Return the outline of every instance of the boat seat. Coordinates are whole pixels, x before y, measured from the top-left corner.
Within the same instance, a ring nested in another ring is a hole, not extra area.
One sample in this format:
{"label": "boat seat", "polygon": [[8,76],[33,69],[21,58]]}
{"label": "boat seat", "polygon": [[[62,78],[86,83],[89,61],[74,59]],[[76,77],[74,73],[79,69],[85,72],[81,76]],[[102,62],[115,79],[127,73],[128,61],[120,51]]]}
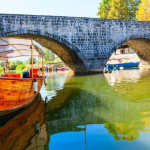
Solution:
{"label": "boat seat", "polygon": [[21,75],[19,74],[2,74],[1,77],[5,77],[16,78],[21,78]]}
{"label": "boat seat", "polygon": [[[37,69],[33,69],[33,78],[35,78],[39,77],[38,74],[38,73]],[[32,78],[32,69],[30,69],[30,78]]]}

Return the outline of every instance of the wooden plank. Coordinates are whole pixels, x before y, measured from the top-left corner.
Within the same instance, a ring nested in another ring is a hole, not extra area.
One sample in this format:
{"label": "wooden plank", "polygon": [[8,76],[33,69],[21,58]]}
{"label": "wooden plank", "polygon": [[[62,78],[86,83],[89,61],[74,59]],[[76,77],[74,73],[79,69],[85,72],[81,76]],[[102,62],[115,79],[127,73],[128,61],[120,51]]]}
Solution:
{"label": "wooden plank", "polygon": [[33,88],[33,79],[9,79],[3,78],[5,79],[0,78],[0,108],[0,112],[3,111],[11,109],[14,109],[20,107],[29,103],[33,100],[36,94],[39,93],[40,90],[43,83],[43,78],[38,78],[36,79],[38,83],[38,92],[36,93],[34,93]]}

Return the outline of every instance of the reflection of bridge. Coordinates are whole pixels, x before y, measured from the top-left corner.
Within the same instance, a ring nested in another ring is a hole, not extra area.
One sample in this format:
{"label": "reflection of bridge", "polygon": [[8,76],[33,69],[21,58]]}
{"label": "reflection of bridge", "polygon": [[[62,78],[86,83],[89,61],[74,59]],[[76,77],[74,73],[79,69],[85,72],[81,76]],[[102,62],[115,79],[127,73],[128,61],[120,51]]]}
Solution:
{"label": "reflection of bridge", "polygon": [[146,60],[149,64],[150,46],[149,48],[150,30],[150,22],[123,21],[119,20],[113,20],[90,18],[66,17],[49,16],[15,15],[0,14],[0,36],[4,37],[9,36],[17,36],[33,38],[34,40],[38,42],[45,47],[52,50],[55,53],[71,68],[76,72],[84,72],[91,71],[89,72],[97,71],[99,72],[103,70],[107,60],[116,49],[126,42],[126,44],[134,49],[141,59]]}

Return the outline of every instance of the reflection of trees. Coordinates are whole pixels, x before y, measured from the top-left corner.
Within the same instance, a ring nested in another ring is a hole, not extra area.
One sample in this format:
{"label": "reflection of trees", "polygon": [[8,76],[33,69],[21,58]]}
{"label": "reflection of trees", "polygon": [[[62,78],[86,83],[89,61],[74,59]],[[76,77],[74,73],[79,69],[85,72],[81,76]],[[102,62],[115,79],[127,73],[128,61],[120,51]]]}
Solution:
{"label": "reflection of trees", "polygon": [[47,94],[45,95],[50,96],[49,99],[50,99],[55,96],[57,95],[57,91],[62,89],[63,88],[65,83],[66,83],[67,75],[67,74],[58,75],[58,73],[56,72],[54,72],[49,75],[51,76],[47,76],[47,84],[48,85],[44,86],[45,91],[43,92],[47,91]]}
{"label": "reflection of trees", "polygon": [[65,74],[60,75],[56,72],[57,73],[53,72],[55,73],[50,74],[50,76],[47,76],[47,85],[45,87],[47,91],[56,90],[61,90],[63,87],[66,81],[67,77],[67,75]]}
{"label": "reflection of trees", "polygon": [[115,122],[113,123],[107,123],[105,124],[105,128],[107,128],[109,133],[113,134],[114,139],[117,140],[126,140],[131,141],[139,138],[140,137],[139,130],[142,130],[143,126],[140,124],[133,124],[123,123]]}

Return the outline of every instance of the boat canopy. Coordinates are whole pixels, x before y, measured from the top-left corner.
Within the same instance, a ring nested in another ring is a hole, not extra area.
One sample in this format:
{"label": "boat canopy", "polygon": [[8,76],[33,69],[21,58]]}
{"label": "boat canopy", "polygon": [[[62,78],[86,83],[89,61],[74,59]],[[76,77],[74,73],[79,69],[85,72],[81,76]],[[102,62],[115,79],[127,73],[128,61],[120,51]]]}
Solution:
{"label": "boat canopy", "polygon": [[59,62],[57,63],[48,63],[44,65],[54,65],[63,64],[63,62]]}
{"label": "boat canopy", "polygon": [[31,56],[31,50],[33,47],[33,56],[45,56],[44,50],[42,46],[35,41],[31,39],[19,38],[14,37],[10,37],[6,38],[0,37],[0,58],[8,58],[6,59],[18,57]]}

